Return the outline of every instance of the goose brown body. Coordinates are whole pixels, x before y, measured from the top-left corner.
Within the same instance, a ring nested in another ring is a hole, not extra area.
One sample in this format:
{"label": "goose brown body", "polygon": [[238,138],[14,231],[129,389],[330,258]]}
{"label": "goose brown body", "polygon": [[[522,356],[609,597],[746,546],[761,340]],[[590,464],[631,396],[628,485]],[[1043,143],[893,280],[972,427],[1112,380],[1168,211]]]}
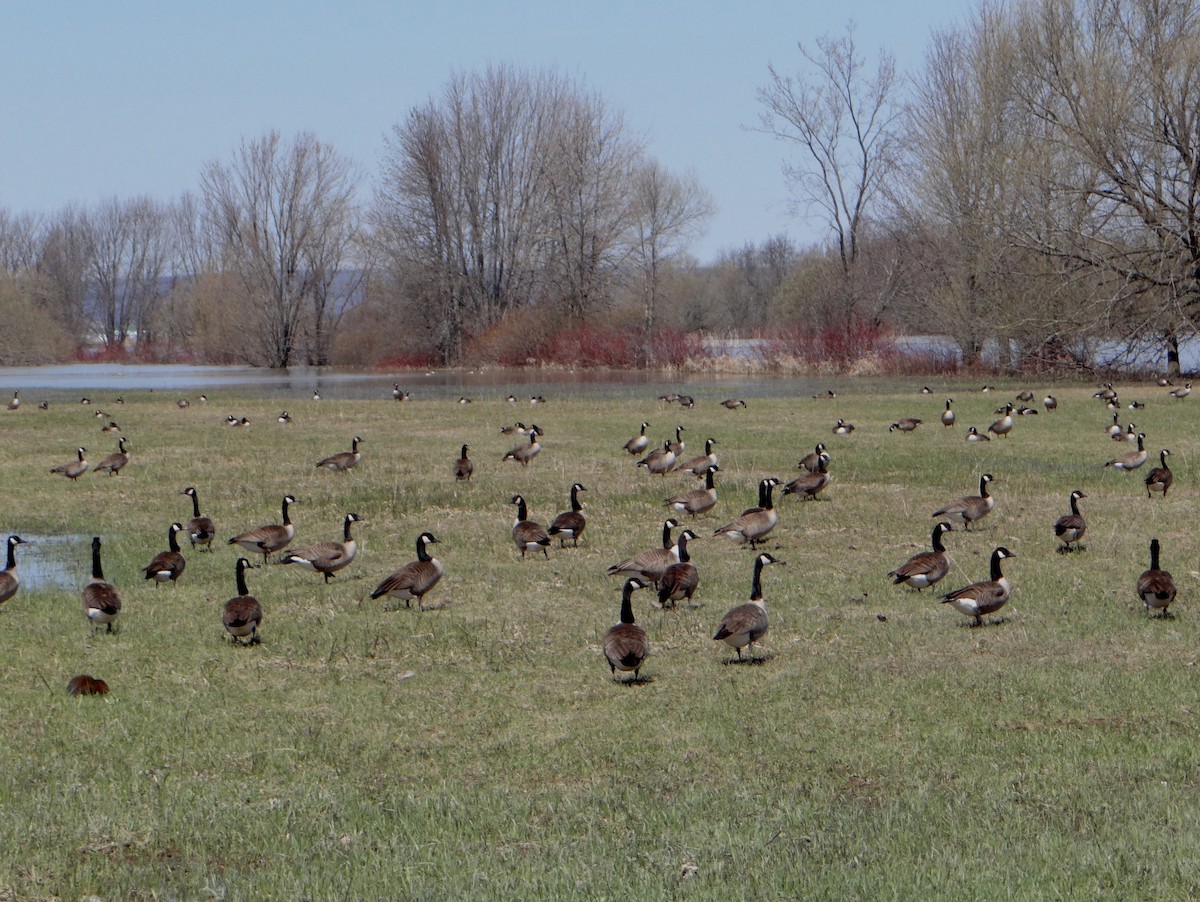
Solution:
{"label": "goose brown body", "polygon": [[143,570],[146,579],[155,581],[156,586],[167,581],[177,586],[177,581],[184,571],[187,563],[181,552],[177,539],[178,533],[184,531],[183,525],[179,523],[172,523],[168,531],[168,550],[157,554]]}
{"label": "goose brown body", "polygon": [[4,570],[0,572],[0,604],[7,602],[15,595],[19,587],[19,578],[15,555],[15,549],[18,544],[25,544],[25,540],[16,535],[9,535],[6,544],[7,550],[6,565]]}
{"label": "goose brown body", "polygon": [[990,579],[974,583],[953,591],[942,596],[942,601],[949,604],[962,614],[973,617],[975,626],[982,625],[982,617],[995,612],[1002,608],[1009,600],[1011,589],[1008,579],[1002,574],[1001,563],[1005,559],[1017,557],[1014,553],[1001,546],[993,551],[990,562]]}
{"label": "goose brown body", "polygon": [[629,439],[623,446],[628,453],[635,456],[645,451],[649,444],[649,440],[645,434],[645,430],[651,425],[647,422],[643,422],[640,427],[639,434]]}
{"label": "goose brown body", "polygon": [[1106,462],[1103,467],[1121,471],[1126,474],[1144,464],[1148,458],[1148,453],[1144,446],[1145,433],[1138,433],[1136,437],[1137,443],[1137,449],[1120,455]]}
{"label": "goose brown body", "polygon": [[1160,566],[1160,544],[1157,538],[1150,542],[1150,567],[1139,576],[1136,586],[1137,595],[1143,603],[1145,612],[1149,614],[1152,610],[1160,610],[1165,617],[1169,606],[1175,599],[1177,591],[1172,575]]}
{"label": "goose brown body", "polygon": [[359,446],[363,441],[362,437],[356,436],[352,440],[351,450],[338,453],[322,459],[316,463],[316,468],[324,468],[334,472],[345,472],[357,466],[362,459],[362,454],[359,450]]}
{"label": "goose brown body", "polygon": [[797,467],[811,473],[817,471],[820,457],[826,450],[826,446],[822,442],[818,442],[813,451],[809,453],[798,462]]}
{"label": "goose brown body", "polygon": [[1088,496],[1080,490],[1071,491],[1069,498],[1070,512],[1062,516],[1055,522],[1054,529],[1055,536],[1064,543],[1060,550],[1065,552],[1071,550],[1072,543],[1078,548],[1087,528],[1086,522],[1080,511],[1078,501]]}
{"label": "goose brown body", "polygon": [[656,448],[637,463],[637,468],[645,468],[648,473],[655,475],[664,475],[672,469],[676,461],[676,453],[672,450],[670,441],[665,441],[662,448]]}
{"label": "goose brown body", "polygon": [[779,518],[773,506],[772,491],[779,481],[773,478],[761,480],[759,487],[759,505],[744,511],[737,519],[715,530],[714,535],[721,535],[754,548],[773,530]]}
{"label": "goose brown body", "polygon": [[760,641],[769,631],[769,620],[761,586],[761,574],[764,567],[770,564],[784,564],[767,553],[760,553],[755,558],[750,598],[748,603],[735,607],[725,614],[713,636],[713,641],[721,641],[737,650],[738,661],[742,659],[742,648],[749,646],[752,653],[754,643]]}
{"label": "goose brown body", "polygon": [[294,551],[285,556],[280,563],[287,564],[294,564],[304,569],[321,574],[327,584],[334,574],[348,566],[355,559],[357,552],[357,542],[352,536],[352,525],[362,520],[356,513],[346,513],[343,523],[343,540],[323,542]]}
{"label": "goose brown body", "polygon": [[980,480],[979,495],[971,496],[965,496],[933,512],[932,517],[947,519],[953,524],[961,524],[967,529],[987,515],[994,509],[995,500],[988,492],[988,484],[995,479],[991,474],[983,474]]}
{"label": "goose brown body", "polygon": [[225,602],[222,613],[222,623],[234,642],[247,645],[254,645],[260,642],[257,630],[263,619],[263,610],[257,598],[249,594],[245,578],[245,573],[250,564],[244,556],[237,561],[235,572],[238,595]]}
{"label": "goose brown body", "polygon": [[186,525],[186,529],[193,548],[199,544],[211,551],[211,544],[215,534],[215,526],[211,518],[201,515],[197,490],[193,487],[188,487],[180,493],[191,498],[193,506],[193,516]]}
{"label": "goose brown body", "polygon": [[931,540],[932,550],[918,553],[912,556],[903,564],[886,575],[892,579],[894,585],[907,585],[919,591],[940,582],[947,574],[949,569],[949,559],[941,536],[953,529],[948,521],[941,521],[934,526]]}
{"label": "goose brown body", "polygon": [[783,495],[798,495],[801,501],[812,500],[832,482],[833,478],[828,471],[828,464],[831,456],[823,452],[818,461],[817,470],[800,476],[788,483],[783,489]]}
{"label": "goose brown body", "polygon": [[526,466],[540,453],[541,447],[537,437],[543,433],[537,425],[532,425],[529,430],[529,442],[515,447],[505,454],[501,461],[514,460]]}
{"label": "goose brown body", "polygon": [[1152,497],[1153,493],[1158,492],[1165,498],[1173,483],[1173,474],[1167,463],[1167,457],[1172,453],[1167,449],[1161,449],[1160,454],[1160,466],[1152,469],[1145,479],[1148,497]]}
{"label": "goose brown body", "polygon": [[603,649],[606,660],[614,677],[617,671],[632,672],[636,680],[639,676],[639,672],[650,652],[650,645],[645,631],[635,623],[631,600],[633,591],[644,588],[644,584],[637,577],[629,577],[623,586],[620,619],[618,623],[607,630],[603,638]]}
{"label": "goose brown body", "polygon": [[287,494],[282,500],[282,524],[268,524],[250,530],[229,539],[227,545],[238,545],[246,551],[263,555],[264,563],[269,555],[287,547],[294,537],[295,528],[290,519],[290,505],[296,503],[296,498]]}
{"label": "goose brown body", "polygon": [[687,472],[698,477],[703,477],[710,467],[719,464],[718,458],[713,450],[716,440],[710,437],[705,441],[705,453],[676,465],[676,470],[680,472]]}
{"label": "goose brown body", "polygon": [[688,528],[681,532],[676,544],[678,557],[678,562],[666,566],[658,585],[658,599],[660,606],[665,606],[670,602],[672,606],[682,600],[690,601],[699,584],[699,571],[691,561],[687,543],[698,536]]}
{"label": "goose brown body", "polygon": [[705,472],[705,487],[701,489],[695,489],[672,497],[665,500],[666,504],[679,513],[687,513],[694,517],[711,509],[716,505],[718,499],[714,481],[714,474],[720,470],[719,465],[713,464],[708,467]]}
{"label": "goose brown body", "polygon": [[370,597],[376,599],[387,596],[403,599],[406,607],[410,607],[413,599],[417,600],[419,608],[423,610],[423,597],[435,587],[442,577],[444,571],[442,563],[429,553],[428,545],[440,542],[431,532],[421,532],[416,541],[417,560],[405,565],[382,581],[376,588]]}
{"label": "goose brown body", "polygon": [[120,472],[130,461],[131,457],[127,449],[127,440],[122,436],[118,441],[118,450],[102,459],[95,467],[94,472],[98,474],[106,471],[110,476],[117,476]]}
{"label": "goose brown body", "polygon": [[570,510],[558,514],[551,523],[547,531],[549,536],[558,536],[560,540],[560,547],[565,547],[566,538],[572,538],[573,547],[577,547],[578,541],[586,528],[587,522],[583,510],[583,506],[578,497],[578,492],[587,490],[581,483],[574,483],[570,490]]}
{"label": "goose brown body", "polygon": [[87,471],[90,465],[85,457],[86,449],[80,446],[77,450],[77,459],[51,469],[50,472],[56,475],[61,475],[73,481],[77,480],[81,476]]}
{"label": "goose brown body", "polygon": [[101,539],[97,536],[92,539],[92,577],[81,593],[84,614],[94,626],[105,626],[107,632],[112,632],[113,625],[122,607],[121,599],[115,587],[104,579],[101,562]]}
{"label": "goose brown body", "polygon": [[512,528],[512,537],[523,559],[529,549],[542,550],[544,555],[548,560],[548,549],[551,540],[545,527],[534,521],[529,520],[526,501],[520,494],[512,496],[510,503],[518,506],[518,512]]}
{"label": "goose brown body", "polygon": [[662,533],[662,547],[647,550],[630,557],[619,563],[610,566],[607,571],[608,575],[629,575],[640,576],[648,582],[658,584],[667,567],[679,561],[678,548],[672,537],[672,531],[680,525],[674,518],[668,518],[663,522]]}
{"label": "goose brown body", "polygon": [[473,472],[473,464],[468,455],[468,445],[462,444],[460,452],[460,456],[455,463],[454,473],[456,481],[468,481],[472,478]]}

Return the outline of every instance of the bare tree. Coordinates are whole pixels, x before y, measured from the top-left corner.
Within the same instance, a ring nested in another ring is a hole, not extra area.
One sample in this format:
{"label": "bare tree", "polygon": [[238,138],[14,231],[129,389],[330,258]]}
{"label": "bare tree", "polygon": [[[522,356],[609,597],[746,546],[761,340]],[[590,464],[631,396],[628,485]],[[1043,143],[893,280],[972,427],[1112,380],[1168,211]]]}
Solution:
{"label": "bare tree", "polygon": [[70,205],[49,217],[41,244],[37,268],[53,285],[47,306],[77,341],[85,340],[89,328],[87,307],[94,252],[94,238],[90,224],[84,212]]}
{"label": "bare tree", "polygon": [[39,217],[32,214],[12,214],[7,209],[0,207],[0,271],[13,275],[35,269],[37,264],[42,225]]}
{"label": "bare tree", "polygon": [[145,330],[166,287],[162,280],[167,270],[170,253],[166,218],[163,209],[150,198],[142,197],[124,201],[114,198],[102,204],[88,216],[93,239],[92,274],[95,290],[96,315],[106,344],[120,346],[133,336],[140,344],[146,337]]}

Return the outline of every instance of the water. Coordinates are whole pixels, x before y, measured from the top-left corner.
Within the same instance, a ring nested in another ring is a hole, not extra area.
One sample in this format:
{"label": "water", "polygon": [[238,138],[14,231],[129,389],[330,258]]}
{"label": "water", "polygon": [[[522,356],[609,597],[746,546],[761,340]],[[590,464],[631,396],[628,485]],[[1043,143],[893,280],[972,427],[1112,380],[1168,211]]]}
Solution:
{"label": "water", "polygon": [[18,546],[16,550],[17,567],[22,590],[34,591],[81,587],[90,573],[90,536],[74,535],[50,536],[21,534],[26,543]]}

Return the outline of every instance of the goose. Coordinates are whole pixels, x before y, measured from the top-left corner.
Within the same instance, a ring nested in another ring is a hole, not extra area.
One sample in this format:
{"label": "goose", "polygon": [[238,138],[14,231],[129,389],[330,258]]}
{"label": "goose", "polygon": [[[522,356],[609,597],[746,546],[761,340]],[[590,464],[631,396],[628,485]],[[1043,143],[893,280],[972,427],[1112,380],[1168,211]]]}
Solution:
{"label": "goose", "polygon": [[947,427],[951,427],[955,426],[956,416],[952,408],[953,399],[945,399],[945,408],[940,417],[943,426]]}
{"label": "goose", "polygon": [[1089,496],[1080,490],[1073,490],[1069,496],[1070,512],[1057,520],[1054,525],[1054,532],[1057,538],[1064,543],[1059,550],[1064,553],[1070,551],[1073,542],[1077,550],[1082,546],[1078,545],[1086,532],[1087,524],[1079,509],[1078,501]]}
{"label": "goose", "polygon": [[74,481],[84,474],[89,469],[89,463],[85,458],[86,448],[80,447],[77,450],[77,459],[66,464],[51,469],[50,473],[64,476]]}
{"label": "goose", "polygon": [[932,394],[933,390],[927,386],[923,386],[920,391],[921,394]]}
{"label": "goose", "polygon": [[246,584],[245,573],[250,564],[246,557],[238,558],[235,568],[237,595],[225,602],[222,615],[222,622],[233,642],[245,645],[255,645],[261,641],[256,631],[264,618],[260,602],[254,596],[250,595]]}
{"label": "goose", "polygon": [[671,448],[671,443],[668,439],[664,443],[662,448],[656,448],[636,464],[637,468],[645,468],[649,474],[664,475],[672,469],[676,460],[676,454]]}
{"label": "goose", "polygon": [[682,426],[678,424],[675,428],[675,440],[670,443],[670,449],[677,457],[682,454],[685,449],[686,444],[682,438],[682,433],[686,429]]}
{"label": "goose", "polygon": [[983,616],[993,613],[1001,609],[1009,600],[1011,589],[1009,581],[1002,573],[1001,564],[1003,560],[1016,557],[1015,553],[1001,546],[993,550],[990,562],[990,580],[973,583],[942,596],[942,602],[949,604],[962,614],[975,618],[973,626],[981,626]]}
{"label": "goose", "polygon": [[277,418],[277,422],[281,425],[290,425],[294,422],[287,411],[285,409]]}
{"label": "goose", "polygon": [[1138,433],[1136,438],[1137,442],[1137,449],[1118,456],[1106,462],[1103,467],[1111,467],[1126,474],[1144,464],[1148,458],[1148,454],[1144,447],[1145,433]]}
{"label": "goose", "polygon": [[19,579],[15,555],[15,547],[19,544],[26,544],[25,540],[16,535],[10,535],[7,540],[7,556],[5,569],[0,572],[0,604],[5,603],[15,595],[19,587]]}
{"label": "goose", "polygon": [[336,573],[346,567],[355,559],[357,552],[357,543],[352,536],[352,525],[363,520],[356,513],[348,513],[343,520],[343,540],[323,542],[294,551],[288,554],[281,560],[280,564],[294,564],[300,567],[323,575],[326,585]]}
{"label": "goose", "polygon": [[1137,438],[1137,425],[1131,422],[1127,426],[1125,430],[1110,437],[1115,441],[1122,442],[1135,442]]}
{"label": "goose", "polygon": [[45,411],[49,409],[48,401],[42,400],[44,401],[39,402],[38,406],[38,410]]}
{"label": "goose", "polygon": [[766,606],[761,587],[761,574],[764,567],[771,564],[785,564],[764,551],[755,557],[750,599],[748,603],[735,607],[725,614],[713,636],[713,641],[723,641],[737,651],[738,661],[742,660],[742,648],[748,646],[752,655],[754,643],[760,641],[768,632],[769,624]]}
{"label": "goose", "polygon": [[1016,409],[1015,413],[1020,416],[1035,416],[1039,415],[1039,411],[1037,409],[1025,406],[1022,406]]}
{"label": "goose", "polygon": [[529,429],[529,444],[520,445],[512,449],[503,456],[502,461],[512,460],[520,462],[525,467],[541,452],[541,447],[538,441],[538,436],[542,434],[542,430],[534,424]]}
{"label": "goose", "polygon": [[94,473],[108,472],[112,476],[117,476],[122,469],[130,462],[131,457],[127,450],[127,440],[121,436],[118,441],[118,450],[102,459],[94,468]]}
{"label": "goose", "polygon": [[460,396],[457,402],[461,405],[467,405],[473,403],[473,399],[465,396]]}
{"label": "goose", "polygon": [[527,429],[524,423],[519,421],[511,425],[501,427],[500,434],[505,435],[509,435],[518,434],[523,435],[527,434]]}
{"label": "goose", "polygon": [[669,393],[658,396],[657,400],[666,404],[674,403],[679,400],[679,395],[674,393]]}
{"label": "goose", "polygon": [[629,577],[622,587],[622,598],[619,622],[606,631],[603,638],[603,649],[605,657],[614,679],[617,671],[632,672],[636,681],[639,677],[639,672],[650,652],[650,648],[646,632],[635,623],[631,600],[633,591],[646,587],[644,583],[636,577]]}
{"label": "goose", "polygon": [[[207,403],[208,399],[205,394],[201,394],[197,397],[197,401],[201,403]],[[122,404],[124,403],[122,399],[118,398],[117,403]]]}
{"label": "goose", "polygon": [[514,395],[510,393],[506,399],[507,403],[511,405],[516,405],[516,399]]}
{"label": "goose", "polygon": [[322,397],[318,389],[314,389],[311,397],[313,401],[321,401]]}
{"label": "goose", "polygon": [[282,503],[282,524],[270,524],[257,527],[229,539],[227,545],[238,545],[247,552],[263,554],[264,565],[269,555],[285,548],[293,540],[295,528],[290,519],[289,510],[290,505],[296,503],[296,499],[290,494],[284,496]]}
{"label": "goose", "polygon": [[718,500],[714,482],[714,474],[721,469],[715,462],[705,470],[705,488],[692,490],[666,499],[664,503],[680,513],[687,513],[694,517],[706,512],[714,507]]}
{"label": "goose", "polygon": [[629,439],[623,446],[628,453],[635,456],[641,454],[648,447],[649,441],[645,434],[646,429],[652,424],[646,422],[642,422],[640,428],[639,434]]}
{"label": "goose", "polygon": [[90,398],[86,396],[80,398],[80,404],[86,406],[92,403]]}
{"label": "goose", "polygon": [[1057,410],[1058,404],[1056,397],[1051,394],[1047,394],[1043,400],[1043,407],[1049,412]]}
{"label": "goose", "polygon": [[745,408],[747,405],[745,401],[741,399],[732,398],[721,401],[721,406],[725,407],[726,409],[733,410],[740,408]]}
{"label": "goose", "polygon": [[1168,377],[1164,376],[1159,376],[1156,380],[1156,384],[1160,387],[1171,387],[1173,384]]}
{"label": "goose", "polygon": [[1134,400],[1127,405],[1127,409],[1132,410],[1141,410],[1146,408],[1146,403]]}
{"label": "goose", "polygon": [[176,401],[176,405],[180,410],[186,409],[190,407],[190,401],[187,399],[179,399]]}
{"label": "goose", "polygon": [[1015,397],[1016,400],[1020,402],[1027,403],[1033,401],[1035,396],[1031,390],[1026,389],[1019,392]]}
{"label": "goose", "polygon": [[108,685],[103,679],[95,678],[86,674],[81,674],[72,678],[67,685],[67,691],[71,696],[90,695],[105,695],[111,690]]}
{"label": "goose", "polygon": [[1108,400],[1105,405],[1107,410],[1114,411],[1118,411],[1122,408],[1118,397],[1114,397]]}
{"label": "goose", "polygon": [[980,389],[980,393],[989,393],[995,389],[995,387],[988,384],[984,384]]}
{"label": "goose", "polygon": [[687,409],[693,408],[695,404],[695,399],[691,395],[681,394],[677,396],[676,400],[682,408]]}
{"label": "goose", "polygon": [[540,395],[535,395],[530,397],[529,401],[531,406],[534,406],[547,403],[545,397]]}
{"label": "goose", "polygon": [[184,571],[187,563],[181,552],[177,539],[177,534],[184,531],[183,525],[179,523],[172,523],[168,531],[168,540],[169,550],[157,554],[143,570],[146,580],[155,580],[155,587],[162,583],[170,581],[173,585],[177,585],[177,581]]}
{"label": "goose", "polygon": [[251,426],[251,421],[247,417],[243,416],[231,424],[232,426],[240,428],[247,428]]}
{"label": "goose", "polygon": [[1170,571],[1160,569],[1160,544],[1158,539],[1152,539],[1150,543],[1150,567],[1138,577],[1136,588],[1138,597],[1142,600],[1145,612],[1149,615],[1152,608],[1161,610],[1163,618],[1167,616],[1167,609],[1176,597],[1177,589]]}
{"label": "goose", "polygon": [[658,584],[658,602],[660,607],[665,607],[669,601],[672,606],[684,599],[690,601],[699,583],[698,569],[691,562],[687,546],[689,541],[697,538],[696,534],[689,529],[685,529],[680,534],[677,541],[678,561],[666,567]]}
{"label": "goose", "polygon": [[772,493],[774,488],[780,481],[772,477],[761,481],[759,485],[759,505],[745,510],[737,519],[715,530],[714,535],[723,535],[738,543],[748,543],[753,550],[777,524],[778,514],[773,508]]}
{"label": "goose", "polygon": [[180,494],[190,497],[193,505],[193,515],[186,525],[186,529],[192,544],[193,550],[197,545],[201,545],[212,551],[211,544],[215,534],[215,527],[213,522],[209,517],[201,515],[197,492],[194,487],[187,487]]}
{"label": "goose", "polygon": [[1152,469],[1145,479],[1145,484],[1147,488],[1148,497],[1152,497],[1152,492],[1161,492],[1164,499],[1173,483],[1173,474],[1167,463],[1167,457],[1172,453],[1167,449],[1161,449],[1160,454],[1160,466]]}
{"label": "goose", "polygon": [[994,478],[991,473],[986,473],[981,476],[979,486],[979,496],[964,496],[934,512],[932,516],[936,518],[940,517],[948,520],[955,524],[960,524],[969,530],[972,524],[986,516],[993,510],[995,501],[988,491],[988,485]]}
{"label": "goose", "polygon": [[1005,411],[1002,418],[994,422],[988,427],[988,431],[1000,436],[1006,436],[1013,429],[1013,423],[1012,414],[1014,409],[1012,404],[1005,405]]}
{"label": "goose", "polygon": [[1111,438],[1118,440],[1123,440],[1124,432],[1119,423],[1119,412],[1113,412],[1113,422],[1106,427],[1106,434]]}
{"label": "goose", "polygon": [[120,433],[120,426],[114,421],[110,420],[108,423],[101,427],[101,432],[111,434]]}
{"label": "goose", "polygon": [[235,416],[231,414],[226,417],[223,422],[225,426],[232,427],[236,427],[240,425],[239,419]]}
{"label": "goose", "polygon": [[965,437],[965,440],[970,443],[989,442],[990,438],[988,435],[979,433],[976,426],[970,426]]}
{"label": "goose", "polygon": [[856,426],[852,423],[848,423],[839,417],[832,431],[834,435],[850,435],[854,430]]}
{"label": "goose", "polygon": [[13,411],[19,409],[20,403],[19,394],[19,390],[16,390],[8,404],[7,409]]}
{"label": "goose", "polygon": [[121,600],[114,586],[104,579],[101,563],[101,539],[97,536],[92,539],[92,577],[81,592],[84,614],[95,628],[101,625],[106,626],[106,631],[112,633],[113,624],[122,607]]}
{"label": "goose", "polygon": [[334,472],[345,472],[355,467],[362,460],[362,454],[359,450],[359,446],[364,440],[356,435],[352,440],[351,450],[341,452],[325,458],[316,463],[316,468],[324,468]]}
{"label": "goose", "polygon": [[828,471],[828,464],[830,460],[828,453],[823,453],[819,459],[817,471],[799,476],[784,487],[782,494],[787,495],[799,495],[801,501],[812,500],[831,483],[833,478]]}
{"label": "goose", "polygon": [[823,442],[818,442],[813,451],[808,454],[798,462],[797,468],[806,470],[811,473],[817,471],[819,459],[821,454],[826,451],[826,447]]}
{"label": "goose", "polygon": [[473,474],[473,464],[468,455],[468,444],[462,444],[460,452],[460,457],[455,461],[454,473],[456,481],[470,481]]}
{"label": "goose", "polygon": [[898,431],[906,433],[910,433],[916,430],[918,426],[922,424],[923,420],[916,418],[902,418],[889,426],[889,432]]}
{"label": "goose", "polygon": [[716,440],[710,437],[705,440],[705,454],[694,457],[687,461],[676,465],[676,472],[688,472],[697,477],[703,477],[709,468],[718,464],[718,458],[713,450]]}
{"label": "goose", "polygon": [[646,550],[619,563],[609,566],[607,570],[608,575],[635,575],[657,585],[666,569],[672,564],[679,562],[678,545],[672,538],[672,530],[680,525],[674,518],[669,518],[664,521],[662,531],[662,547]]}
{"label": "goose", "polygon": [[1100,386],[1100,389],[1092,396],[1094,398],[1107,401],[1117,397],[1117,393],[1111,383],[1105,383]]}
{"label": "goose", "polygon": [[1192,383],[1188,381],[1183,388],[1174,388],[1169,394],[1178,399],[1186,398],[1191,392]]}
{"label": "goose", "polygon": [[518,506],[518,512],[512,528],[512,537],[524,560],[528,549],[538,550],[539,546],[548,560],[548,548],[550,544],[550,537],[545,527],[528,519],[527,505],[524,498],[519,494],[515,494],[509,502]]}
{"label": "goose", "polygon": [[436,586],[443,574],[443,566],[438,559],[430,555],[427,546],[441,542],[432,533],[425,531],[418,536],[416,542],[417,560],[407,564],[390,575],[379,584],[370,597],[376,599],[386,596],[403,599],[406,607],[410,607],[413,599],[417,600],[419,609],[423,610],[423,597]]}
{"label": "goose", "polygon": [[570,510],[558,514],[551,523],[547,531],[549,536],[558,536],[560,540],[560,548],[565,546],[565,538],[572,538],[573,547],[577,547],[578,540],[586,528],[586,518],[582,512],[583,506],[578,497],[578,492],[587,490],[582,484],[575,482],[570,489]]}
{"label": "goose", "polygon": [[941,536],[952,530],[952,525],[947,521],[941,521],[934,526],[931,540],[932,550],[920,552],[910,557],[906,562],[887,574],[893,581],[894,585],[907,585],[919,591],[936,584],[945,577],[949,569],[949,559]]}
{"label": "goose", "polygon": [[397,401],[402,401],[406,400],[406,392],[402,390],[398,382],[393,382],[392,396]]}

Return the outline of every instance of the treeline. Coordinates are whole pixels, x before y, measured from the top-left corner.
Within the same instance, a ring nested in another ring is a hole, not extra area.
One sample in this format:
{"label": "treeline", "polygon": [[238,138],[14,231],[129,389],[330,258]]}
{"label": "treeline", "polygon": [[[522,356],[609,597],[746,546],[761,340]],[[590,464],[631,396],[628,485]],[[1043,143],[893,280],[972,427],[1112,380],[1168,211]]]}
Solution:
{"label": "treeline", "polygon": [[501,66],[452,76],[438,95],[408,113],[388,132],[378,170],[365,175],[333,147],[306,133],[288,139],[269,131],[203,168],[196,192],[163,204],[140,197],[42,214],[0,212],[0,362],[62,359],[82,344],[157,359],[247,362],[259,365],[576,362],[617,365],[677,363],[697,353],[696,335],[702,331],[769,338],[803,358],[848,367],[878,351],[888,331],[949,334],[970,366],[989,343],[1014,356],[1006,365],[1081,366],[1091,341],[1116,339],[1135,352],[1153,346],[1177,350],[1179,338],[1193,334],[1200,301],[1200,11],[1192,0],[1028,0],[979,7],[968,21],[932,35],[921,69],[904,77],[886,51],[868,60],[848,32],[800,46],[797,71],[768,65],[757,100],[761,131],[790,149],[784,176],[799,214],[824,222],[826,239],[804,248],[779,236],[726,251],[701,265],[687,251],[712,214],[712,199],[692,175],[665,169],[601,96],[558,74]]}

